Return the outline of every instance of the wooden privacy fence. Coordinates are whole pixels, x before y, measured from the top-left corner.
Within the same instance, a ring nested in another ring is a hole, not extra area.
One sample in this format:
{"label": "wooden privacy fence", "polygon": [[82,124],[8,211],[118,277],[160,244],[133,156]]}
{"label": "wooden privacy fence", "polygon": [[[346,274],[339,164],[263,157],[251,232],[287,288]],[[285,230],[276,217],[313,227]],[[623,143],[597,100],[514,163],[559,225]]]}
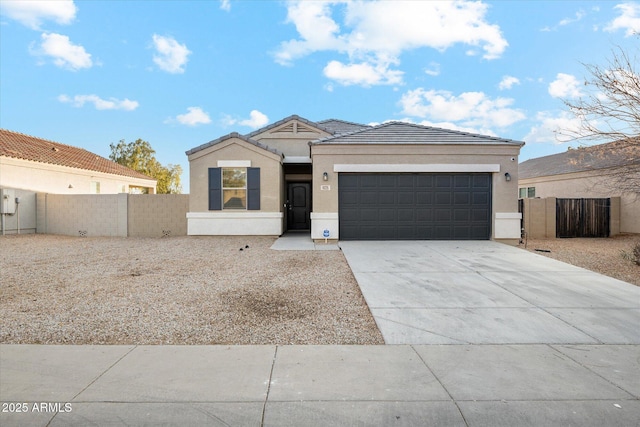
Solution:
{"label": "wooden privacy fence", "polygon": [[525,235],[530,238],[593,237],[609,237],[620,233],[621,197],[616,197],[596,199],[591,198],[575,199],[561,199],[550,197],[548,198],[528,198],[519,200],[519,210],[522,214],[522,227]]}
{"label": "wooden privacy fence", "polygon": [[556,199],[556,237],[564,238],[583,237],[608,237],[610,233],[610,207],[611,201],[607,198],[582,198],[578,199]]}

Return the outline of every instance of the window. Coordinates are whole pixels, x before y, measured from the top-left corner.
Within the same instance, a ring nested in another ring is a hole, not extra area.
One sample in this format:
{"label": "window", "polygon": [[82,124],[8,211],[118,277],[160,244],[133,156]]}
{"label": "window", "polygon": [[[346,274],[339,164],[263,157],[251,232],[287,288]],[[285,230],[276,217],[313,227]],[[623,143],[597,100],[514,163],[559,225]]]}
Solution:
{"label": "window", "polygon": [[93,194],[100,194],[100,182],[95,181],[91,181],[90,184],[90,193]]}
{"label": "window", "polygon": [[247,172],[246,168],[222,168],[222,185],[223,209],[246,209],[247,205]]}
{"label": "window", "polygon": [[534,198],[535,196],[535,187],[528,187],[527,192],[527,197],[530,198]]}
{"label": "window", "polygon": [[208,169],[208,192],[209,210],[235,209],[240,210],[260,210],[260,168],[252,167],[217,167]]}
{"label": "window", "polygon": [[519,189],[519,198],[535,198],[535,187],[524,187]]}

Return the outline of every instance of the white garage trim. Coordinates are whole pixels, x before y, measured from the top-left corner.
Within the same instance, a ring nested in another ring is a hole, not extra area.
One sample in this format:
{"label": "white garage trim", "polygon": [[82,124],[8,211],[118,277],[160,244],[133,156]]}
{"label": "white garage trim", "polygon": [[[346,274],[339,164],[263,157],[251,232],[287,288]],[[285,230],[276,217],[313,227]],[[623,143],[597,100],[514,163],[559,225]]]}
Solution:
{"label": "white garage trim", "polygon": [[437,172],[450,173],[455,173],[459,172],[466,173],[487,173],[500,172],[500,164],[334,164],[333,172],[367,172],[408,173]]}

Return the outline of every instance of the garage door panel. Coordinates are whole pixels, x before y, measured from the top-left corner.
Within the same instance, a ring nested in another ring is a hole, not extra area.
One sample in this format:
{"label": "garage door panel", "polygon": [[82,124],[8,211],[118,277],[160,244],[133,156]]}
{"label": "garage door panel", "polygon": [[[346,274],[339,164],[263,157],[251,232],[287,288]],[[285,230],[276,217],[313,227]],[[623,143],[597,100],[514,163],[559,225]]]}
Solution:
{"label": "garage door panel", "polygon": [[416,211],[415,209],[398,209],[397,212],[397,218],[399,222],[404,222],[409,221],[412,223],[415,221]]}
{"label": "garage door panel", "polygon": [[[377,204],[378,193],[377,192],[367,191],[362,191],[359,195],[360,201],[359,199],[360,204],[365,205],[373,205]],[[353,203],[357,203],[357,196],[352,197]]]}
{"label": "garage door panel", "polygon": [[397,181],[396,176],[392,175],[384,175],[380,174],[382,175],[378,175],[378,186],[381,188],[394,188],[394,190],[397,186]]}
{"label": "garage door panel", "polygon": [[471,176],[467,175],[454,175],[454,188],[457,189],[467,189],[471,188]]}
{"label": "garage door panel", "polygon": [[435,175],[435,184],[436,188],[445,188],[450,189],[452,186],[452,176],[450,175],[442,174],[439,174]]}
{"label": "garage door panel", "polygon": [[394,223],[397,221],[396,210],[394,209],[380,209],[379,212],[379,221],[384,224],[386,222],[390,222]]}
{"label": "garage door panel", "polygon": [[433,193],[430,192],[430,193],[419,191],[416,194],[416,203],[419,205],[432,205],[433,203]]}
{"label": "garage door panel", "polygon": [[469,205],[471,201],[471,195],[467,192],[463,192],[465,193],[459,192],[461,193],[454,193],[453,197],[453,201],[454,205]]}
{"label": "garage door panel", "polygon": [[354,239],[447,239],[490,239],[491,201],[491,174],[463,174],[413,173],[409,174],[387,173],[340,173],[338,177],[339,181],[339,199],[340,237],[345,240]]}
{"label": "garage door panel", "polygon": [[381,205],[395,205],[396,203],[396,194],[395,192],[387,191],[382,191],[378,193],[378,204]]}
{"label": "garage door panel", "polygon": [[434,193],[435,197],[434,204],[437,205],[447,205],[447,206],[451,204],[452,197],[450,192],[436,192],[435,195]]}
{"label": "garage door panel", "polygon": [[420,174],[416,176],[416,188],[423,189],[432,189],[434,186],[434,175],[430,174]]}
{"label": "garage door panel", "polygon": [[472,179],[474,189],[475,188],[490,189],[491,183],[491,176],[486,174],[476,174],[474,175],[473,176],[473,181]]}
{"label": "garage door panel", "polygon": [[415,203],[415,192],[399,191],[397,194],[397,199],[398,205],[414,205]]}

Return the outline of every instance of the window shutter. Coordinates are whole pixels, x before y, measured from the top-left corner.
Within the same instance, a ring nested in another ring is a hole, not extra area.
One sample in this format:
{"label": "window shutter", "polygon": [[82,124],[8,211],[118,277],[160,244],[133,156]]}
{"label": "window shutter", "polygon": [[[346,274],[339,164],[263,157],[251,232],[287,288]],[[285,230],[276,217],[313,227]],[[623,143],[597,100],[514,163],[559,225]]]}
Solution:
{"label": "window shutter", "polygon": [[221,168],[209,168],[208,170],[209,206],[209,210],[222,210],[222,189]]}
{"label": "window shutter", "polygon": [[260,168],[247,168],[247,210],[260,210]]}

